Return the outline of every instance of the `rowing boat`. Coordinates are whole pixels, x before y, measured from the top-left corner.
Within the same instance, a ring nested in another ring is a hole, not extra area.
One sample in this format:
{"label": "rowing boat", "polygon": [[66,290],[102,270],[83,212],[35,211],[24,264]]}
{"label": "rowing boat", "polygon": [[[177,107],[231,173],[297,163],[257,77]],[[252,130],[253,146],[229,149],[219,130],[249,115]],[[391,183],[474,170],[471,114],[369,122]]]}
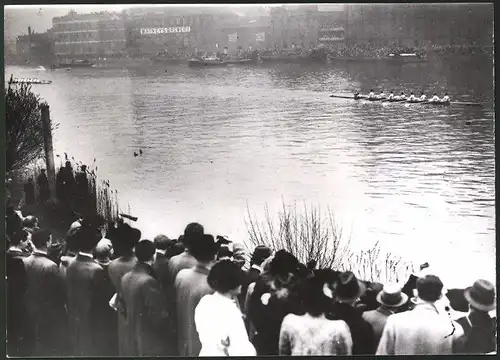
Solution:
{"label": "rowing boat", "polygon": [[481,106],[481,103],[465,102],[454,101],[452,102],[436,102],[424,100],[425,101],[419,100],[414,100],[410,101],[406,99],[393,99],[391,100],[387,98],[369,98],[365,95],[360,95],[356,97],[352,96],[340,95],[331,94],[330,97],[335,98],[354,100],[377,101],[392,102],[396,102],[410,104],[432,105],[439,106],[457,105],[470,106]]}

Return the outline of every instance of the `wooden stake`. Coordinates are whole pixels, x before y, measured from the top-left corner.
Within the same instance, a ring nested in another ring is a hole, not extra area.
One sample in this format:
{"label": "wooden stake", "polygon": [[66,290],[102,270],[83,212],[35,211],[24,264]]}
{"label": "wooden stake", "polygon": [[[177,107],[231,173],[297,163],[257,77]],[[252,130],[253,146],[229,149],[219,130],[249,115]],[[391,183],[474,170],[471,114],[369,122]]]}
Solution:
{"label": "wooden stake", "polygon": [[49,105],[43,102],[40,106],[43,133],[46,164],[46,171],[49,185],[50,195],[49,199],[50,203],[55,204],[56,200],[56,177],[55,172],[54,157],[51,125],[50,116]]}

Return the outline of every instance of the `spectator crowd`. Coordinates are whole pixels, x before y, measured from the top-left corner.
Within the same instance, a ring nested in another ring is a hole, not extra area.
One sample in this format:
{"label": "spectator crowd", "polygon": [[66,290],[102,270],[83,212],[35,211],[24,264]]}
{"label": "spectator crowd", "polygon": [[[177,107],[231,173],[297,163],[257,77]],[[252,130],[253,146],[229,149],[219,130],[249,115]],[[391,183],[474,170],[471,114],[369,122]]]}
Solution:
{"label": "spectator crowd", "polygon": [[183,234],[174,240],[160,234],[151,241],[140,237],[142,232],[122,220],[108,224],[98,216],[75,220],[68,230],[64,248],[53,250],[51,233],[32,216],[25,217],[16,211],[7,221],[7,351],[9,356],[223,356],[284,355],[392,355],[478,353],[496,352],[496,317],[490,315],[496,308],[494,284],[481,279],[462,291],[468,310],[454,320],[451,315],[455,302],[438,277],[424,263],[419,274],[411,275],[404,287],[393,284],[384,285],[360,280],[351,272],[340,272],[333,269],[317,269],[313,261],[303,265],[289,252],[260,245],[254,248],[248,267],[243,246],[224,237],[206,234],[202,225],[195,223],[187,225]]}

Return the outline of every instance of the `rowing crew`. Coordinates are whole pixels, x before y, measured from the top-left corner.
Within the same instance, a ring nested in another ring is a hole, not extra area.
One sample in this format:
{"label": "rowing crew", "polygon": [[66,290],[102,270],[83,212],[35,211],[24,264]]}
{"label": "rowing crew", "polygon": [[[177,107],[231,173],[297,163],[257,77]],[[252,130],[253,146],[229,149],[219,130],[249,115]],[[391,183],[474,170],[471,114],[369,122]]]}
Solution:
{"label": "rowing crew", "polygon": [[[404,101],[426,101],[426,95],[422,92],[420,97],[417,98],[412,92],[408,98],[406,96],[403,91],[400,95],[394,95],[392,91],[387,98],[382,90],[378,95],[374,93],[373,89],[372,89],[366,99],[382,99]],[[437,95],[437,93],[434,93],[433,97],[428,100],[428,102],[443,103],[447,103],[450,101],[450,97],[445,92],[445,96],[441,99]],[[360,95],[359,92],[355,92],[354,95],[355,98],[359,98]]]}
{"label": "rowing crew", "polygon": [[33,78],[17,78],[13,79],[13,82],[18,83],[37,83],[42,82],[41,80]]}

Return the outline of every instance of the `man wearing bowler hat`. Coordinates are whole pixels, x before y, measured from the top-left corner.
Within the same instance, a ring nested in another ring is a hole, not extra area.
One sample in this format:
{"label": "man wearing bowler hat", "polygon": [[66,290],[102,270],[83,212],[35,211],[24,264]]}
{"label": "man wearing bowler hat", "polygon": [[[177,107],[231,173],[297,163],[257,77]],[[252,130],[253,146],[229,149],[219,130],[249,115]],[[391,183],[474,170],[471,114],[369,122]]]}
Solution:
{"label": "man wearing bowler hat", "polygon": [[377,295],[376,299],[380,306],[375,310],[368,311],[363,313],[363,319],[371,325],[374,332],[376,344],[378,345],[385,325],[389,316],[396,313],[408,300],[408,296],[404,294],[399,286],[395,285],[387,285]]}
{"label": "man wearing bowler hat", "polygon": [[468,315],[457,320],[464,330],[464,335],[459,341],[457,348],[457,353],[476,354],[482,354],[496,351],[496,317],[492,318],[489,313],[496,309],[495,289],[493,284],[487,280],[479,279],[473,285],[464,291],[464,295],[468,302],[470,311]]}

